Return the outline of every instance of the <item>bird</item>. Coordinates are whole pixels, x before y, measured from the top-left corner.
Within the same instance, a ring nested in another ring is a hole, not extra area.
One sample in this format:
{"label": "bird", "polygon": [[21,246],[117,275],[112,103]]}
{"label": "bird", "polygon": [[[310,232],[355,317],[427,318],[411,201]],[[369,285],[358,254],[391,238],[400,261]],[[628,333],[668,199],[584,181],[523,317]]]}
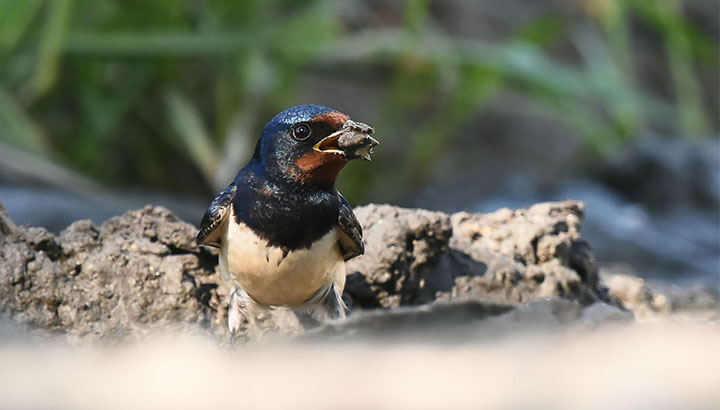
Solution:
{"label": "bird", "polygon": [[347,308],[342,298],[346,276],[345,262],[364,253],[363,230],[347,200],[336,189],[335,184],[339,173],[348,162],[355,159],[370,160],[370,152],[380,143],[369,135],[375,131],[369,125],[351,120],[348,115],[323,105],[300,105],[280,112],[266,124],[250,160],[229,185],[215,196],[202,218],[197,238],[197,244],[219,248],[218,265],[222,275],[232,281],[228,311],[228,327],[231,336],[253,319],[256,309],[281,306],[308,313],[318,321],[345,318]]}

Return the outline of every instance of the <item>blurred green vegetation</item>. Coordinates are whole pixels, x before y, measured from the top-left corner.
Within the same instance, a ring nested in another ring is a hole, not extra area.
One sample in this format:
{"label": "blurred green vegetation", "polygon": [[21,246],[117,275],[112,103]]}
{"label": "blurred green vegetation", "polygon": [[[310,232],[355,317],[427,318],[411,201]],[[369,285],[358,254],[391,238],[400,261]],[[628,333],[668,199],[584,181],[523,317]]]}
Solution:
{"label": "blurred green vegetation", "polygon": [[[397,131],[400,124],[413,124],[407,132],[383,132],[382,138],[407,138],[408,155],[395,163],[395,182],[421,176],[439,150],[499,93],[510,89],[544,105],[583,140],[589,151],[600,157],[623,141],[640,136],[649,124],[671,127],[677,135],[689,136],[716,135],[717,126],[703,99],[703,84],[696,71],[698,66],[718,72],[718,45],[688,20],[679,0],[588,0],[577,2],[595,35],[577,35],[578,61],[570,62],[553,57],[552,49],[567,38],[574,23],[559,14],[548,14],[528,23],[506,40],[495,42],[457,38],[438,30],[432,14],[443,2],[410,0],[403,3],[398,22],[355,27],[348,20],[347,6],[362,1],[234,0],[0,0],[0,138],[68,166],[108,184],[136,184],[203,193],[225,185],[247,158],[264,123],[280,110],[301,103],[299,93],[305,73],[351,71],[379,77],[384,93],[376,128]],[[662,97],[638,85],[635,58],[631,45],[631,21],[640,21],[660,37],[674,92],[672,97]],[[360,198],[367,187],[372,167],[352,168],[345,189],[351,198]]]}

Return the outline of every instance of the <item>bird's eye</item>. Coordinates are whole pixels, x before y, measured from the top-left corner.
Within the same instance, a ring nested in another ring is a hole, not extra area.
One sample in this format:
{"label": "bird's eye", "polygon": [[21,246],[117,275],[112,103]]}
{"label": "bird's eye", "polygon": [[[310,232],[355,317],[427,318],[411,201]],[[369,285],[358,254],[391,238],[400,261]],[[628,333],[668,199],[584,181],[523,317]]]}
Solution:
{"label": "bird's eye", "polygon": [[309,125],[305,123],[301,123],[296,125],[293,127],[293,137],[298,140],[305,140],[311,135],[312,131]]}

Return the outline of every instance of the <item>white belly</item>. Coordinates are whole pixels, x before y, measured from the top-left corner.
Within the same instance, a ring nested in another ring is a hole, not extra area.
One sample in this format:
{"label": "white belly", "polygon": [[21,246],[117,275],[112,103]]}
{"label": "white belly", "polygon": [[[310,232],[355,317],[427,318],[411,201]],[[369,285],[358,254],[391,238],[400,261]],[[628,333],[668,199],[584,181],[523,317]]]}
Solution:
{"label": "white belly", "polygon": [[332,229],[329,233],[314,243],[310,249],[291,251],[284,257],[281,248],[267,246],[269,242],[257,236],[246,224],[236,224],[232,213],[225,228],[227,231],[220,249],[220,268],[257,302],[264,305],[283,305],[293,307],[298,307],[307,301],[322,287],[334,282],[341,293],[345,283],[345,263],[339,249],[337,228]]}

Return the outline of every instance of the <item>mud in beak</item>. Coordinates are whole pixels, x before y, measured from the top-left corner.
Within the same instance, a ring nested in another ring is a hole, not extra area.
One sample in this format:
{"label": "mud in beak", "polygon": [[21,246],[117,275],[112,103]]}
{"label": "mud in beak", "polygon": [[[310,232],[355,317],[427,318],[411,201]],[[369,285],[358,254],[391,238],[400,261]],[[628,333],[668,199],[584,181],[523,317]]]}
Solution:
{"label": "mud in beak", "polygon": [[379,145],[378,141],[369,135],[374,132],[373,128],[365,124],[348,120],[341,129],[331,134],[320,141],[313,147],[314,151],[339,155],[349,160],[358,159],[362,159],[367,161],[371,160],[370,154],[375,146]]}

